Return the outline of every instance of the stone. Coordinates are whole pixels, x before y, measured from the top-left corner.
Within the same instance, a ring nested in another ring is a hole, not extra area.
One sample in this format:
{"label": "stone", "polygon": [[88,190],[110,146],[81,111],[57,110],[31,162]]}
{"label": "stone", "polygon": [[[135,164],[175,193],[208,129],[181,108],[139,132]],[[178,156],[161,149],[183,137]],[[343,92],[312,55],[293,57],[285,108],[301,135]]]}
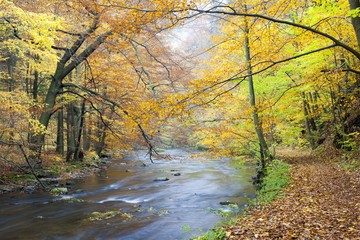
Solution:
{"label": "stone", "polygon": [[56,171],[50,170],[42,170],[40,171],[36,174],[38,178],[50,178],[55,177],[59,174],[56,173]]}
{"label": "stone", "polygon": [[4,186],[2,187],[0,187],[0,191],[2,191],[4,193],[8,193],[12,192],[12,189],[8,187]]}
{"label": "stone", "polygon": [[30,193],[33,193],[36,189],[36,187],[34,186],[26,186],[23,190],[24,192],[32,194]]}
{"label": "stone", "polygon": [[54,185],[59,183],[59,181],[57,180],[50,180],[49,183],[50,185]]}
{"label": "stone", "polygon": [[66,194],[68,193],[68,189],[64,187],[60,187],[56,188],[51,189],[51,191],[49,192],[57,196],[58,195]]}
{"label": "stone", "polygon": [[229,201],[221,201],[220,204],[222,205],[226,205],[235,204],[233,202]]}
{"label": "stone", "polygon": [[74,182],[70,180],[66,180],[66,185],[75,185],[75,182]]}
{"label": "stone", "polygon": [[53,200],[56,201],[62,201],[72,203],[81,203],[86,202],[86,201],[82,199],[78,199],[73,197],[67,196],[63,196],[63,197]]}
{"label": "stone", "polygon": [[166,177],[159,177],[154,180],[155,181],[167,181],[170,179]]}

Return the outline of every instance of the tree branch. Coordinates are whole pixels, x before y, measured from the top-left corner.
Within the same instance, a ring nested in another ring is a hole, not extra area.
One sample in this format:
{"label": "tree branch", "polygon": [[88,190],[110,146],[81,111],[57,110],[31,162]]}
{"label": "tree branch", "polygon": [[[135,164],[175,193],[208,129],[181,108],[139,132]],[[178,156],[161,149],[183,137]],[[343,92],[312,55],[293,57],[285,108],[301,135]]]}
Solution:
{"label": "tree branch", "polygon": [[77,51],[91,34],[95,32],[99,26],[99,20],[100,16],[96,16],[93,21],[92,26],[89,27],[89,30],[88,28],[86,32],[87,33],[76,35],[80,37],[75,41],[70,49],[68,49],[61,59],[60,62],[61,64],[65,65],[69,60]]}
{"label": "tree branch", "polygon": [[[198,13],[209,14],[219,14],[223,15],[240,16],[246,17],[259,18],[267,20],[273,22],[287,25],[303,29],[319,35],[331,40],[335,43],[335,45],[340,47],[346,50],[351,53],[355,56],[360,60],[360,53],[354,49],[338,40],[334,37],[311,27],[292,22],[284,20],[282,20],[270,17],[259,14],[255,14],[247,13],[236,12],[236,10],[227,6],[216,6],[212,8],[207,10],[193,9],[190,10]],[[233,10],[230,12],[231,11],[216,10],[220,8],[227,8]]]}
{"label": "tree branch", "polygon": [[[18,146],[20,149],[25,159],[25,160],[31,171],[31,172],[36,179],[39,183],[43,189],[44,190],[46,190],[46,188],[37,176],[25,152],[23,148],[23,144],[12,142],[5,142],[1,140],[0,139],[0,143],[3,144],[10,146]],[[21,167],[20,169],[22,170]]]}
{"label": "tree branch", "polygon": [[[103,43],[104,43],[108,36],[109,37],[112,33],[112,31],[109,31],[98,37],[96,41],[94,42],[89,46],[80,54],[70,63],[64,68],[64,70],[61,75],[60,78],[61,79],[65,78],[71,71],[88,57]],[[62,61],[66,58],[64,58],[60,61]]]}
{"label": "tree branch", "polygon": [[83,34],[77,33],[73,33],[60,29],[56,29],[55,31],[63,33],[68,35],[82,37]]}
{"label": "tree branch", "polygon": [[75,84],[73,83],[63,83],[62,86],[65,87],[73,87],[81,90],[88,93],[99,97],[117,107],[120,108],[123,113],[133,121],[135,122],[143,137],[145,141],[149,148],[148,154],[149,154],[150,160],[153,164],[153,160],[152,157],[154,154],[154,153],[158,155],[158,154],[155,150],[151,142],[151,139],[146,133],[138,121],[131,115],[119,104],[105,97],[100,94],[89,89]]}
{"label": "tree branch", "polygon": [[[321,48],[311,51],[307,52],[294,56],[288,58],[273,62],[268,66],[251,74],[252,75],[255,75],[265,71],[270,68],[278,64],[293,60],[304,56],[318,52],[332,48],[338,46],[337,44],[333,44],[326,47]],[[228,79],[228,81],[233,81],[244,78],[250,76],[250,75],[245,75],[247,76],[237,76],[232,79]]]}

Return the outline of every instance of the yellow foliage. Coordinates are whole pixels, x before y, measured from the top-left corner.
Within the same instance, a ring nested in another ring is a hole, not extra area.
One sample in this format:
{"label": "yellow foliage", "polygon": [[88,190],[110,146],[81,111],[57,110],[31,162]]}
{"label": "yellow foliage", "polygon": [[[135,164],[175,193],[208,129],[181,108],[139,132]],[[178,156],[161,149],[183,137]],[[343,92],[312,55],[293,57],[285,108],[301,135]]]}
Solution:
{"label": "yellow foliage", "polygon": [[41,105],[34,102],[34,101],[21,91],[17,90],[12,92],[6,92],[0,91],[0,110],[1,114],[0,121],[0,126],[1,131],[7,133],[11,133],[11,136],[7,136],[13,140],[24,141],[26,135],[30,132],[36,134],[45,134],[46,130],[43,125],[40,124],[38,120],[34,119],[34,115],[36,111],[39,111],[42,107]]}

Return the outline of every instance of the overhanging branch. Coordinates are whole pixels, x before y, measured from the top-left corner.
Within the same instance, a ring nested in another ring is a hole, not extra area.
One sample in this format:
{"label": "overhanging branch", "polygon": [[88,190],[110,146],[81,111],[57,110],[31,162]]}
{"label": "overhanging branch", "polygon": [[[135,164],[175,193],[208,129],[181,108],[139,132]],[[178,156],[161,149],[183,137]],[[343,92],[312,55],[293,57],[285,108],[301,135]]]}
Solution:
{"label": "overhanging branch", "polygon": [[90,94],[99,97],[105,101],[110,103],[114,106],[118,107],[123,113],[133,121],[135,122],[137,126],[145,141],[149,148],[149,152],[148,153],[150,157],[150,160],[153,164],[153,160],[152,158],[154,153],[158,155],[154,148],[154,146],[152,145],[150,137],[146,134],[145,130],[144,130],[139,122],[131,115],[119,104],[114,101],[107,98],[98,93],[87,88],[73,83],[64,83],[63,82],[62,87],[73,87]]}
{"label": "overhanging branch", "polygon": [[[195,9],[191,9],[191,11],[193,11],[197,13],[208,14],[228,15],[233,16],[239,16],[257,18],[265,19],[265,20],[273,22],[287,25],[303,29],[324,37],[331,40],[335,43],[335,45],[340,47],[346,50],[351,53],[355,56],[360,60],[360,53],[354,49],[338,40],[334,37],[326,33],[320,31],[311,27],[300,24],[293,22],[288,21],[274,18],[259,14],[255,14],[238,12],[234,9],[229,6],[216,6],[212,8],[207,10]],[[230,11],[218,10],[220,8],[224,8],[232,10]]]}

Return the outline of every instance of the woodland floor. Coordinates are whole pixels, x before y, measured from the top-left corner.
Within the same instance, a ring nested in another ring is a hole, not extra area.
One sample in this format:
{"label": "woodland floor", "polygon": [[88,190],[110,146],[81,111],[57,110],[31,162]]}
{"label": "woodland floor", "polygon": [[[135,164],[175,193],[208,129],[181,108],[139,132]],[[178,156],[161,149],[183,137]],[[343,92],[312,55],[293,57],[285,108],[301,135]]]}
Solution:
{"label": "woodland floor", "polygon": [[341,157],[333,154],[324,152],[321,156],[306,152],[284,150],[280,153],[281,159],[291,164],[292,172],[292,182],[288,188],[284,190],[285,196],[262,208],[251,209],[248,215],[242,218],[233,226],[226,227],[226,231],[232,234],[225,239],[360,239],[360,170],[350,171],[343,168],[339,165]]}

